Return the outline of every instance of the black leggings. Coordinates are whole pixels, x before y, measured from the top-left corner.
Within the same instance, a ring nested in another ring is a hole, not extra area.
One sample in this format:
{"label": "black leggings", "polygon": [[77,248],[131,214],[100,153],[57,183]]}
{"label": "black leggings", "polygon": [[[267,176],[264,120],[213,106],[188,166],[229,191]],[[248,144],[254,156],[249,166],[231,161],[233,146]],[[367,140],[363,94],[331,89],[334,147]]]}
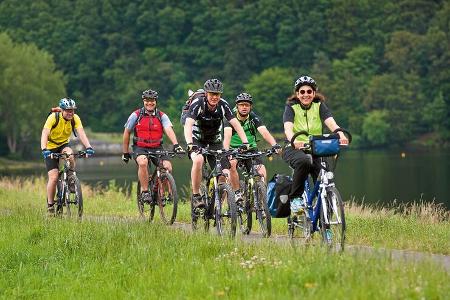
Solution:
{"label": "black leggings", "polygon": [[320,160],[317,158],[314,159],[310,154],[306,154],[304,151],[292,148],[290,145],[285,147],[283,151],[282,158],[294,169],[293,178],[293,183],[290,190],[289,199],[299,197],[303,194],[305,187],[305,181],[310,173],[311,174],[315,183],[320,171]]}

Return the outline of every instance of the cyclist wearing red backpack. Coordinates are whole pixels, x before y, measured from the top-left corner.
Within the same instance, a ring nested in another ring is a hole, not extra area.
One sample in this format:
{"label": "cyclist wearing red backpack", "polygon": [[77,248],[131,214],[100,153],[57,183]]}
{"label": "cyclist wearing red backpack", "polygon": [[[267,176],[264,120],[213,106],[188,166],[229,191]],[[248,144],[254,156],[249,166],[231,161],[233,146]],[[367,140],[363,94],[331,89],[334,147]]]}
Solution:
{"label": "cyclist wearing red backpack", "polygon": [[[164,132],[173,144],[173,148],[174,152],[180,153],[184,152],[183,148],[178,144],[177,139],[172,127],[172,124],[168,116],[157,108],[158,93],[150,89],[142,92],[143,107],[132,112],[124,126],[123,141],[123,152],[122,159],[126,164],[131,157],[129,150],[129,145],[131,133],[133,132],[133,147],[134,158],[138,166],[138,176],[141,187],[141,199],[145,202],[151,201],[151,194],[148,190],[148,183],[149,179],[148,168],[148,159],[144,154],[152,150],[164,150],[162,146]],[[162,157],[164,166],[170,173],[173,169],[168,156]],[[152,162],[157,166],[157,161]]]}
{"label": "cyclist wearing red backpack", "polygon": [[[72,154],[73,152],[69,145],[69,139],[72,133],[77,132],[81,142],[86,148],[86,153],[89,157],[95,153],[92,148],[84,130],[79,116],[75,114],[76,104],[74,100],[69,98],[64,98],[60,100],[58,109],[49,114],[43,128],[41,136],[41,144],[42,154],[44,158],[48,174],[47,191],[47,204],[49,213],[54,213],[54,199],[56,191],[56,187],[59,173],[58,174],[59,160],[50,158],[52,153],[64,153]],[[69,188],[70,192],[75,192],[75,160],[73,156],[69,157],[70,167],[68,174]]]}

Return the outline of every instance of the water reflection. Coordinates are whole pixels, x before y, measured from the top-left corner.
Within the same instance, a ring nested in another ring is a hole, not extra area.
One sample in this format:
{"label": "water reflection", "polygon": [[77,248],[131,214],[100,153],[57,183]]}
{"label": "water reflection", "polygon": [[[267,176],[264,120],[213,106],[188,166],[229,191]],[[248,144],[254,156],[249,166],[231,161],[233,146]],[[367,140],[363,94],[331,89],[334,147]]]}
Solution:
{"label": "water reflection", "polygon": [[[385,204],[393,202],[394,198],[398,202],[408,202],[422,200],[428,202],[432,201],[441,202],[450,210],[450,189],[448,181],[450,174],[450,153],[440,152],[409,152],[392,150],[390,151],[349,151],[342,153],[337,164],[336,177],[337,184],[344,200],[353,199],[358,202]],[[132,161],[125,165],[119,156],[115,157],[96,157],[78,161],[79,176],[85,182],[92,185],[98,184],[106,186],[110,180],[115,180],[116,184],[124,187],[136,180],[136,164]],[[172,159],[175,179],[179,188],[190,185],[190,174],[191,162],[186,157]],[[265,161],[269,177],[276,173],[292,174],[289,168],[280,158],[276,158],[271,161]],[[45,174],[44,164],[41,169],[26,170],[19,172],[12,172],[0,174],[1,175],[36,175]]]}

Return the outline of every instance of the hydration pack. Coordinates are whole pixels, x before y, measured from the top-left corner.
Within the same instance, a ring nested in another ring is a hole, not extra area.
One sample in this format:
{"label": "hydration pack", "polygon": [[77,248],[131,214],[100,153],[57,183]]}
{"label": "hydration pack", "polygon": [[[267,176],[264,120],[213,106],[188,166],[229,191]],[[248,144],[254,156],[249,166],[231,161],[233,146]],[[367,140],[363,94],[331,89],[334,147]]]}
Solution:
{"label": "hydration pack", "polygon": [[205,97],[206,95],[205,91],[203,89],[199,89],[195,91],[195,92],[191,90],[188,91],[188,98],[184,105],[183,105],[181,114],[180,119],[180,123],[184,126],[187,116],[188,111],[189,113],[190,106],[193,100],[194,99],[201,96]]}

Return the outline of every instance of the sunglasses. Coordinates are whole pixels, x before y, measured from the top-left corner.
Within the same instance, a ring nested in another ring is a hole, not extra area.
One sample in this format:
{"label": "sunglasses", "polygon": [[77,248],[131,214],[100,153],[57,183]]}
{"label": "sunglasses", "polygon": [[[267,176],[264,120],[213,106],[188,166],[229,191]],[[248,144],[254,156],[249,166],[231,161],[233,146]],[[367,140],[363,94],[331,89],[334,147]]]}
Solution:
{"label": "sunglasses", "polygon": [[156,99],[152,98],[144,98],[143,100],[146,102],[156,102]]}
{"label": "sunglasses", "polygon": [[302,95],[306,93],[308,94],[312,94],[313,92],[313,90],[309,89],[307,90],[299,90],[300,94],[302,94]]}

